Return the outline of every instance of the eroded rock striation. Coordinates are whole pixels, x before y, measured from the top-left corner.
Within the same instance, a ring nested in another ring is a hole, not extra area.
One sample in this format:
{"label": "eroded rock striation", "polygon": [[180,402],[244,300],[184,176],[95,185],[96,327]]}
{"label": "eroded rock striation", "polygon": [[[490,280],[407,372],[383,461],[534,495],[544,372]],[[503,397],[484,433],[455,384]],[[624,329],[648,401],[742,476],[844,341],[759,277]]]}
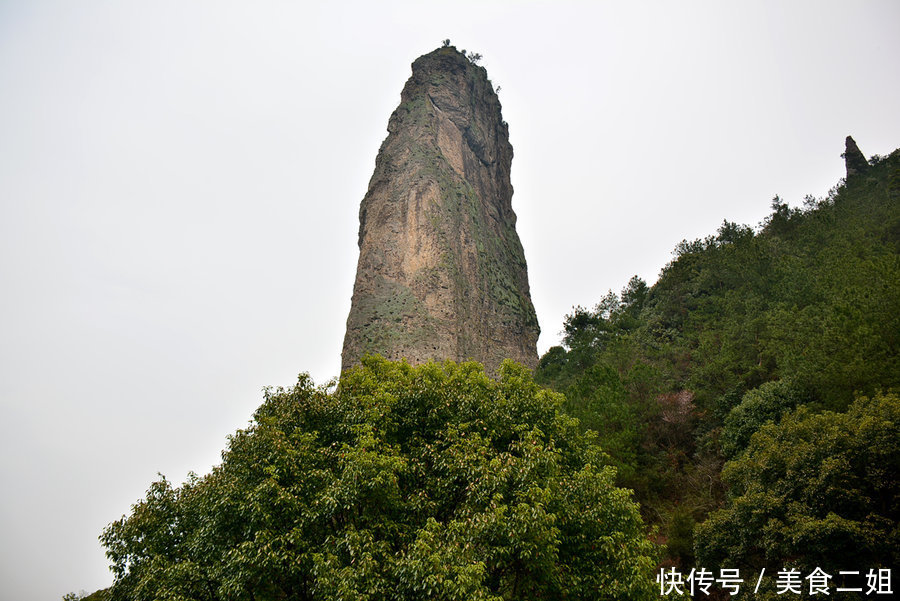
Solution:
{"label": "eroded rock striation", "polygon": [[402,91],[400,104],[389,119],[388,134],[377,155],[375,170],[360,208],[359,261],[342,354],[343,370],[355,365],[364,354],[377,353],[389,359],[405,358],[414,364],[432,360],[478,360],[492,373],[504,358],[510,358],[533,368],[537,363],[536,341],[540,330],[531,300],[523,250],[515,228],[510,170],[513,153],[499,102],[485,71],[450,45],[420,57],[412,65],[412,75]]}

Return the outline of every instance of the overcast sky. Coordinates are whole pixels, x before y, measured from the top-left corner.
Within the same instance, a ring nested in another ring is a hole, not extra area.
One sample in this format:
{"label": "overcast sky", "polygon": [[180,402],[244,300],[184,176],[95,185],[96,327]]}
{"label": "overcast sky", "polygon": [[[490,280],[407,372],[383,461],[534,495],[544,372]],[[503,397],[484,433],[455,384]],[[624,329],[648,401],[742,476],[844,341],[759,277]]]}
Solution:
{"label": "overcast sky", "polygon": [[900,144],[900,2],[656,2],[335,2],[317,5],[296,2],[0,0],[0,424],[0,599],[59,599],[65,592],[103,588],[112,582],[97,535],[142,496],[159,471],[180,483],[190,469],[203,474],[218,460],[228,434],[246,425],[266,385],[291,385],[302,370],[321,382],[337,375],[357,258],[358,208],[412,61],[449,38],[458,48],[478,51],[499,93],[513,146],[513,199],[540,325],[540,353],[558,342],[563,319],[575,304],[592,306],[609,290],[619,291],[635,273],[652,284],[679,241],[713,234],[724,219],[754,225],[766,216],[774,194],[799,207],[805,194],[823,196],[843,175],[843,137],[852,134],[865,154],[887,154]]}

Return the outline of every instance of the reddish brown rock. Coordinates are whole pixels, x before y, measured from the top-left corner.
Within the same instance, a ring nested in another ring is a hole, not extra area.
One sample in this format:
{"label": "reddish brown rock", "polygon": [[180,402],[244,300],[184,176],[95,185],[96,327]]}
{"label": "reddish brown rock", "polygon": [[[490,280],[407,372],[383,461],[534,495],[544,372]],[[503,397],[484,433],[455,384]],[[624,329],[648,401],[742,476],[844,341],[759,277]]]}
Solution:
{"label": "reddish brown rock", "polygon": [[531,299],[523,250],[515,229],[516,217],[511,205],[510,168],[513,154],[499,101],[484,71],[450,45],[418,58],[388,125],[389,134],[378,153],[375,170],[360,208],[359,261],[343,349],[342,368],[352,367],[364,354],[377,353],[390,359],[405,358],[414,364],[432,360],[478,360],[492,373],[505,357],[533,367],[537,364],[536,340],[540,331]]}

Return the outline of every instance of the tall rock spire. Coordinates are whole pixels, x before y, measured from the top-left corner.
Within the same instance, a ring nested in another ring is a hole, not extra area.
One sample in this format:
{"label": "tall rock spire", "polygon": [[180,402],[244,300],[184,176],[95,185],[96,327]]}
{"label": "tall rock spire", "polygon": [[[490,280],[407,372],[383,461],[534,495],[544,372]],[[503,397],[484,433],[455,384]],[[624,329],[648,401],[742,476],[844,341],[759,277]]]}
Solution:
{"label": "tall rock spire", "polygon": [[537,365],[536,341],[540,331],[530,296],[525,258],[515,229],[516,217],[511,205],[510,169],[513,153],[499,102],[485,71],[449,45],[417,58],[401,95],[401,103],[388,120],[388,135],[378,152],[374,173],[360,208],[359,261],[342,354],[342,368],[350,368],[366,353],[378,353],[390,359],[406,358],[413,364],[433,359],[478,360],[492,373],[506,357],[532,367]]}
{"label": "tall rock spire", "polygon": [[848,178],[856,174],[865,172],[868,168],[868,163],[865,157],[858,147],[852,136],[847,136],[845,142],[845,151],[841,156],[845,159],[846,177]]}

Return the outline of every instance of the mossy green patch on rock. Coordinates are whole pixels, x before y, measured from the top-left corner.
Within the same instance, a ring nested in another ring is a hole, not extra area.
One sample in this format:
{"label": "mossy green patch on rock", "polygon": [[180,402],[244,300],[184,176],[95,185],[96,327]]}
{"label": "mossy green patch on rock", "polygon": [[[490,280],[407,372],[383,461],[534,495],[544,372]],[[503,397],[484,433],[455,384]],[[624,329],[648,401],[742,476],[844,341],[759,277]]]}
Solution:
{"label": "mossy green patch on rock", "polygon": [[387,349],[400,348],[426,342],[436,334],[436,328],[424,305],[405,284],[378,277],[372,294],[362,297],[357,305],[357,310],[353,316],[355,320],[354,326],[358,329],[362,345],[363,354],[381,354],[387,356],[391,354]]}

